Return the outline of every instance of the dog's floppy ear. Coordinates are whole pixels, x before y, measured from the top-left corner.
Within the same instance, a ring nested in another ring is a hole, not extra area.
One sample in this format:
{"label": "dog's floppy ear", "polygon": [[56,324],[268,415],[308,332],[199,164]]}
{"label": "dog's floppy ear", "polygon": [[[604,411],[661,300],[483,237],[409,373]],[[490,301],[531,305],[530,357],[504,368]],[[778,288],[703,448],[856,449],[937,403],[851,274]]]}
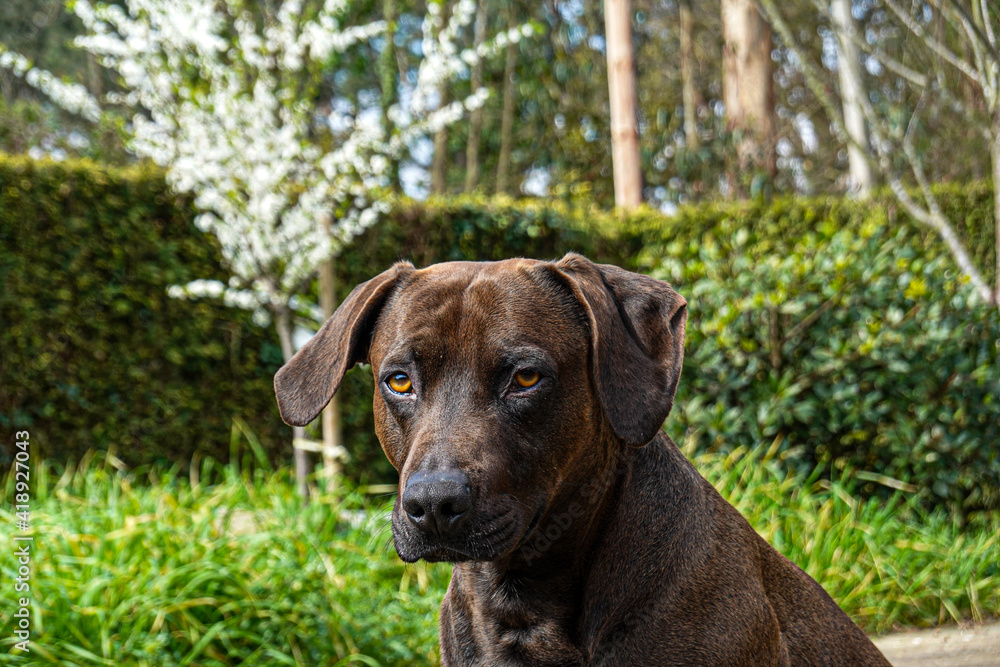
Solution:
{"label": "dog's floppy ear", "polygon": [[274,384],[280,413],[284,422],[294,426],[305,426],[317,416],[336,393],[346,372],[356,364],[367,360],[373,329],[383,306],[402,276],[413,270],[413,265],[401,262],[370,280],[357,286],[319,330],[275,375]]}
{"label": "dog's floppy ear", "polygon": [[591,329],[592,371],[601,403],[615,433],[631,446],[643,446],[652,440],[671,409],[682,367],[684,334],[687,316],[686,301],[665,282],[608,265],[598,265],[575,253],[570,253],[555,264],[586,311]]}

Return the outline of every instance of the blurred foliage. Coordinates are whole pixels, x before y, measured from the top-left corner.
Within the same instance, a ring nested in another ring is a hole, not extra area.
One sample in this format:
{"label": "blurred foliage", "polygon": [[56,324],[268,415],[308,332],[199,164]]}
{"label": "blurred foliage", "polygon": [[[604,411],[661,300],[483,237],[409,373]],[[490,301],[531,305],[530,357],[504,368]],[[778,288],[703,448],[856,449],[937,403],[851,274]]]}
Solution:
{"label": "blurred foliage", "polygon": [[[187,459],[197,450],[223,458],[233,415],[242,416],[268,443],[286,443],[271,391],[272,376],[282,360],[271,333],[253,325],[250,314],[207,301],[189,302],[167,298],[166,286],[202,277],[226,278],[211,240],[195,228],[189,204],[170,193],[161,172],[147,169],[112,170],[85,162],[35,162],[21,158],[1,158],[0,163],[0,342],[0,428],[30,428],[44,455],[62,459],[78,457],[91,448],[117,447],[128,462]],[[0,450],[0,462],[9,462],[11,453]]]}
{"label": "blurred foliage", "polygon": [[[859,488],[871,493],[897,481],[912,484],[932,503],[944,502],[964,513],[1000,505],[1000,370],[1000,315],[975,304],[935,235],[913,225],[881,194],[864,203],[825,198],[685,207],[673,218],[644,207],[626,217],[571,202],[467,196],[398,202],[389,218],[364,233],[336,260],[339,296],[403,258],[421,266],[450,259],[489,260],[518,256],[557,258],[568,251],[668,279],[691,303],[685,368],[674,413],[665,427],[679,441],[692,440],[702,449],[727,449],[780,439],[784,462],[803,471],[818,463],[855,468],[872,478]],[[287,433],[277,417],[270,381],[281,358],[270,332],[251,326],[247,314],[208,302],[169,301],[165,287],[204,274],[222,278],[211,242],[192,226],[189,204],[171,195],[155,171],[102,169],[87,163],[54,164],[7,158],[0,161],[0,319],[8,324],[0,335],[0,423],[35,429],[46,454],[62,458],[115,444],[129,461],[187,460],[196,450],[223,458],[233,415],[241,417],[259,434],[272,458],[287,455]],[[355,479],[386,482],[395,476],[373,436],[371,370],[363,367],[351,371],[340,394],[350,457],[346,470]],[[981,266],[994,266],[991,244],[992,190],[984,184],[938,187],[938,197]]]}
{"label": "blurred foliage", "polygon": [[661,248],[646,248],[656,276],[670,280],[688,297],[690,312],[684,374],[668,430],[705,450],[728,449],[763,442],[779,441],[787,462],[806,472],[820,462],[865,470],[867,494],[877,490],[877,485],[911,482],[936,504],[947,503],[964,512],[1000,506],[1000,452],[988,443],[1000,442],[1000,311],[983,307],[945,252],[924,251],[912,227],[889,225],[884,211],[847,207],[818,219],[813,230],[781,235],[782,214],[771,220],[721,219],[695,239],[676,240]]}
{"label": "blurred foliage", "polygon": [[9,102],[0,95],[0,151],[15,154],[27,153],[37,158],[46,157],[61,159],[72,156],[95,160],[107,164],[124,164],[132,161],[125,148],[123,126],[121,120],[108,116],[96,125],[82,121],[74,123],[66,121],[66,114],[52,104],[27,98],[19,98]]}
{"label": "blurred foliage", "polygon": [[[95,124],[64,111],[7,69],[0,68],[0,151],[17,154],[31,152],[35,157],[48,156],[58,159],[80,157],[121,164],[130,161],[124,142],[120,121],[107,119]],[[94,57],[71,46],[73,38],[82,32],[83,27],[73,14],[65,10],[65,0],[5,0],[0,6],[0,44],[27,57],[37,66],[51,71],[64,78],[84,85],[92,95],[98,96],[113,87],[113,79],[97,62]]]}

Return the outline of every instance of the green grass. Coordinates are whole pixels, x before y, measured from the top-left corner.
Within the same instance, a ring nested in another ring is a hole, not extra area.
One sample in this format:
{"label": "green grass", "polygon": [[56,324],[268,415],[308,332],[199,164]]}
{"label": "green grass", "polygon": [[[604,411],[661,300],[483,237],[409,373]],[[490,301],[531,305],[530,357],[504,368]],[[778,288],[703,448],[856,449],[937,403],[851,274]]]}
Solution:
{"label": "green grass", "polygon": [[[402,565],[392,549],[384,515],[356,529],[340,516],[343,510],[384,509],[390,497],[374,498],[352,491],[317,495],[308,507],[300,506],[289,470],[270,472],[245,464],[242,470],[200,461],[194,480],[166,468],[124,471],[113,456],[88,459],[73,469],[37,463],[32,472],[33,573],[31,581],[34,610],[31,654],[10,653],[15,594],[11,584],[0,590],[0,661],[9,664],[121,665],[282,665],[394,665],[437,664],[437,609],[451,570],[445,565]],[[871,633],[896,627],[1000,616],[1000,515],[981,515],[964,526],[941,512],[925,513],[900,493],[887,501],[854,499],[849,473],[832,482],[817,473],[807,479],[778,472],[774,449],[693,457],[697,466],[766,538],[819,581],[858,623]],[[0,522],[12,527],[13,481],[8,477],[0,488]],[[232,528],[232,511],[249,512],[257,528],[243,533]],[[7,554],[0,559],[0,580],[13,581],[15,561]]]}
{"label": "green grass", "polygon": [[969,619],[977,621],[1000,616],[1000,512],[979,514],[964,522],[941,509],[929,512],[916,500],[899,491],[886,500],[874,498],[863,500],[853,495],[854,481],[849,469],[832,481],[816,471],[808,478],[782,473],[771,457],[775,455],[776,445],[769,450],[735,451],[728,456],[706,455],[692,457],[697,468],[745,516],[758,533],[820,583],[857,624],[871,634],[880,634],[899,627],[926,626]]}
{"label": "green grass", "polygon": [[[437,609],[451,569],[422,563],[404,566],[394,554],[386,521],[377,516],[369,527],[353,528],[339,517],[340,511],[372,506],[372,500],[355,493],[315,496],[309,507],[302,508],[289,470],[242,472],[204,462],[199,466],[201,481],[214,477],[216,484],[193,483],[174,469],[121,474],[111,456],[62,471],[51,465],[36,466],[32,521],[35,533],[31,597],[35,604],[31,654],[13,657],[10,664],[110,665],[294,665],[411,665],[437,662]],[[12,584],[0,592],[0,628],[9,628],[14,596]],[[238,535],[233,529],[233,510],[249,510],[258,528]],[[12,487],[5,484],[0,523],[11,527],[15,518],[9,511]],[[9,657],[12,630],[0,634],[0,662]],[[0,579],[12,582],[14,562],[4,554]]]}

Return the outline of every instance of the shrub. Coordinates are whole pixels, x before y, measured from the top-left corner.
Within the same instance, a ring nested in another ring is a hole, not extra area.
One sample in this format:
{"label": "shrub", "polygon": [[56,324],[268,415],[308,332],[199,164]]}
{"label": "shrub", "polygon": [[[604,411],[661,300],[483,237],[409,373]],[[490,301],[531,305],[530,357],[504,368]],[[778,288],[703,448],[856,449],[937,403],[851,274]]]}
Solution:
{"label": "shrub", "polygon": [[[194,228],[189,204],[171,194],[159,171],[140,168],[127,170],[106,169],[89,162],[67,163],[37,162],[19,158],[1,158],[0,167],[0,350],[0,427],[6,432],[29,427],[43,455],[63,460],[78,458],[91,448],[114,448],[129,462],[188,459],[194,451],[225,457],[233,415],[243,417],[266,443],[287,443],[273,399],[272,376],[281,363],[280,351],[269,335],[253,325],[248,314],[210,302],[185,302],[166,297],[166,286],[200,277],[228,278],[219,267],[217,250]],[[0,448],[0,464],[10,462],[10,452]]]}
{"label": "shrub", "polygon": [[668,429],[702,449],[723,450],[778,440],[787,462],[806,472],[819,463],[832,463],[836,469],[856,467],[871,493],[877,484],[908,488],[912,481],[936,503],[945,501],[965,511],[1000,506],[1000,451],[988,444],[1000,442],[1000,312],[983,307],[944,253],[918,252],[912,229],[881,224],[877,216],[867,215],[861,223],[839,227],[829,222],[788,242],[781,251],[759,257],[750,247],[751,232],[737,221],[726,221],[705,233],[697,244],[673,244],[663,250],[655,274],[684,286],[690,307],[684,374]]}

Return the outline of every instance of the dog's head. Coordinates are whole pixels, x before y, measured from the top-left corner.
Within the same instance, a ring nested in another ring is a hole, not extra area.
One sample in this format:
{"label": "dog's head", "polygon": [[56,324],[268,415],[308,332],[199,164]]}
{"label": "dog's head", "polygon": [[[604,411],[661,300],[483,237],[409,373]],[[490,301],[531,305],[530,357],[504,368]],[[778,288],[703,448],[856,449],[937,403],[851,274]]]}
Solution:
{"label": "dog's head", "polygon": [[653,439],[671,408],[682,364],[686,302],[666,283],[569,254],[557,263],[521,259],[486,263],[450,262],[418,270],[403,262],[356,288],[323,327],[275,376],[280,413],[288,424],[303,425],[315,418],[337,390],[347,369],[360,362],[370,362],[377,387],[374,399],[376,431],[387,457],[400,473],[400,493],[393,511],[393,535],[402,560],[491,560],[513,551],[528,537],[564,484],[582,484],[579,474],[596,443],[607,436],[637,448]]}

